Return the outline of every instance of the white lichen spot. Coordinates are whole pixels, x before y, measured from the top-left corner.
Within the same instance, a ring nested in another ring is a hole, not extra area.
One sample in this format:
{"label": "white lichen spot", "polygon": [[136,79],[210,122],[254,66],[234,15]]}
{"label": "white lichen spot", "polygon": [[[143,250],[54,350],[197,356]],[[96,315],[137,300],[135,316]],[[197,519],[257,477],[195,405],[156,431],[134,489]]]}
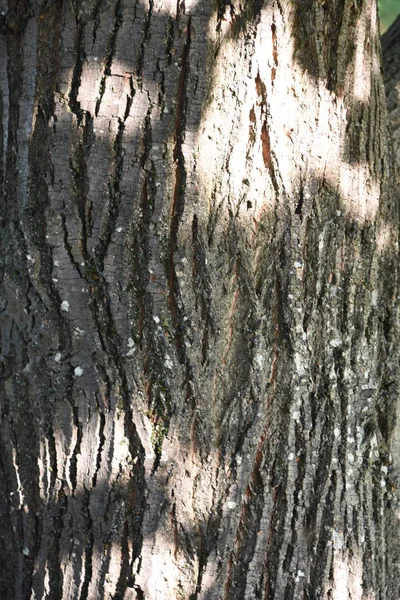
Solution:
{"label": "white lichen spot", "polygon": [[134,341],[130,336],[128,339],[128,347],[129,349],[126,355],[127,356],[129,357],[134,355],[135,351],[135,345]]}
{"label": "white lichen spot", "polygon": [[293,460],[295,456],[293,452],[290,452],[288,455],[288,461],[292,461]]}
{"label": "white lichen spot", "polygon": [[227,502],[227,507],[231,510],[235,509],[237,505],[236,502],[230,501]]}
{"label": "white lichen spot", "polygon": [[374,308],[375,307],[378,305],[378,292],[377,290],[373,290],[371,296],[371,304]]}
{"label": "white lichen spot", "polygon": [[294,266],[296,269],[304,267],[303,266],[303,264],[301,262],[297,261],[295,261],[294,264]]}
{"label": "white lichen spot", "polygon": [[256,354],[255,359],[255,361],[257,365],[260,369],[263,367],[264,357],[260,354]]}
{"label": "white lichen spot", "polygon": [[56,363],[57,361],[57,363],[61,361],[62,356],[61,353],[58,352],[55,356],[54,359]]}
{"label": "white lichen spot", "polygon": [[157,316],[153,316],[153,319],[156,324],[159,324],[160,322],[160,318]]}
{"label": "white lichen spot", "polygon": [[346,381],[350,378],[351,372],[351,370],[347,367],[345,367],[343,375],[344,380],[346,380]]}
{"label": "white lichen spot", "polygon": [[54,260],[53,264],[54,264],[55,267],[59,267],[60,266],[60,262],[58,260]]}
{"label": "white lichen spot", "polygon": [[295,582],[298,583],[300,580],[300,578],[304,578],[305,577],[305,573],[301,570],[299,569],[295,578]]}
{"label": "white lichen spot", "polygon": [[74,369],[74,373],[76,377],[81,377],[83,373],[83,369],[79,366],[78,366]]}
{"label": "white lichen spot", "polygon": [[388,472],[388,467],[384,465],[381,466],[381,471],[385,474],[389,473]]}
{"label": "white lichen spot", "polygon": [[294,411],[292,414],[292,415],[293,418],[296,422],[300,420],[300,412],[298,411]]}
{"label": "white lichen spot", "polygon": [[344,537],[343,533],[335,531],[333,531],[332,537],[333,545],[335,550],[340,550],[343,548],[344,542]]}
{"label": "white lichen spot", "polygon": [[342,340],[339,338],[335,338],[331,340],[330,341],[329,343],[331,347],[335,348],[339,348],[342,344]]}
{"label": "white lichen spot", "polygon": [[65,300],[62,302],[60,307],[62,311],[67,312],[69,311],[69,302]]}
{"label": "white lichen spot", "polygon": [[354,464],[355,458],[353,454],[352,453],[348,453],[347,458],[347,459],[350,464]]}
{"label": "white lichen spot", "polygon": [[22,553],[26,556],[29,556],[29,549],[25,547],[22,552],[24,552]]}
{"label": "white lichen spot", "polygon": [[34,260],[30,254],[27,254],[26,257],[27,260],[31,262],[34,262]]}
{"label": "white lichen spot", "polygon": [[337,428],[334,428],[334,436],[337,440],[340,436],[340,432],[341,433],[339,428],[335,427]]}
{"label": "white lichen spot", "polygon": [[119,227],[116,229],[117,233],[121,233],[123,230],[123,228],[121,227]]}
{"label": "white lichen spot", "polygon": [[381,488],[387,487],[386,486],[386,481],[383,479],[381,479],[380,484]]}
{"label": "white lichen spot", "polygon": [[297,352],[294,355],[294,360],[296,368],[296,370],[299,376],[303,376],[306,372],[304,360],[301,354]]}
{"label": "white lichen spot", "polygon": [[236,457],[236,462],[238,466],[239,464],[239,467],[242,463],[242,456],[238,455]]}

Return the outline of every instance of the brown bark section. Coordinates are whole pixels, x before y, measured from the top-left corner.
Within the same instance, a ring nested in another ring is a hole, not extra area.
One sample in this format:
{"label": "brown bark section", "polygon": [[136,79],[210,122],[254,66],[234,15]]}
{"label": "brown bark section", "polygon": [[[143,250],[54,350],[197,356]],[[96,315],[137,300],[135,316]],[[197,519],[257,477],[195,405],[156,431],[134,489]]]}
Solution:
{"label": "brown bark section", "polygon": [[5,60],[1,64],[1,300],[0,597],[10,598],[208,599],[399,598],[399,449],[393,437],[398,427],[398,202],[387,138],[387,122],[374,1],[237,2],[58,0],[51,2],[10,2],[1,22]]}

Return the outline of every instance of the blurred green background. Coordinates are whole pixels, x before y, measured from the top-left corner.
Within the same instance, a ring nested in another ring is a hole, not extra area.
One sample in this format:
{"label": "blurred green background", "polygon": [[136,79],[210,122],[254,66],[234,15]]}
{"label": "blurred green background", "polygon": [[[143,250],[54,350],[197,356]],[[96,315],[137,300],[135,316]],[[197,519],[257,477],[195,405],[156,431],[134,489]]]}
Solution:
{"label": "blurred green background", "polygon": [[400,13],[400,0],[378,0],[381,33],[383,33],[393,22]]}

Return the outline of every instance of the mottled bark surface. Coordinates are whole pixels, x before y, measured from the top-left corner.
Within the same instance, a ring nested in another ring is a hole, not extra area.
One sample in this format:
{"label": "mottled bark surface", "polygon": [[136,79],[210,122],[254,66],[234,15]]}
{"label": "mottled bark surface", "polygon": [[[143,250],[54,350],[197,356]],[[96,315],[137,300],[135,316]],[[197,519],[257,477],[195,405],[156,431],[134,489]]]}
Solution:
{"label": "mottled bark surface", "polygon": [[399,170],[400,164],[400,104],[399,100],[400,96],[400,17],[398,17],[382,38],[382,46],[385,77],[385,82],[389,120],[392,132],[397,167]]}
{"label": "mottled bark surface", "polygon": [[399,596],[399,451],[393,440],[398,408],[398,201],[389,149],[376,8],[373,0],[262,1],[77,0],[2,0],[0,67],[1,103],[1,299],[0,598],[19,599],[231,600],[320,598],[397,600]]}

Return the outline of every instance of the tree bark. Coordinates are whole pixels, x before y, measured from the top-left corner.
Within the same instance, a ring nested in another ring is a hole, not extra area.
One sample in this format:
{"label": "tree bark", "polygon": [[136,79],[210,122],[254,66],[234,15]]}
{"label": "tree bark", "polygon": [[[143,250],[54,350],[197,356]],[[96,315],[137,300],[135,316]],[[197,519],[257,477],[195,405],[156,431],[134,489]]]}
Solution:
{"label": "tree bark", "polygon": [[1,0],[1,80],[2,290],[1,301],[0,598],[184,600],[398,599],[400,593],[398,395],[398,200],[389,141],[375,0],[260,1],[84,0]]}
{"label": "tree bark", "polygon": [[385,33],[382,37],[383,63],[384,63],[385,78],[384,78],[386,90],[388,112],[394,147],[397,169],[399,169],[400,163],[400,113],[399,102],[400,80],[400,18],[399,16],[389,29]]}

